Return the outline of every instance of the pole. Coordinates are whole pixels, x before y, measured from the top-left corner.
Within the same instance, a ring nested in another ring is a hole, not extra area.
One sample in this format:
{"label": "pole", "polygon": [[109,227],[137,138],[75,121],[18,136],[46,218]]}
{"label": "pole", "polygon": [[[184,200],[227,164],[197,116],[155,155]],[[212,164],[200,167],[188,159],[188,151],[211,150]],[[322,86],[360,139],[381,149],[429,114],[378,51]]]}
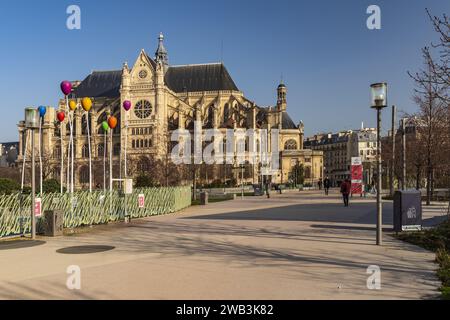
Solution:
{"label": "pole", "polygon": [[89,161],[89,191],[92,192],[92,165],[91,148],[90,129],[89,130],[90,124],[90,120],[89,113],[87,110],[86,115],[87,132],[88,138],[88,143]]}
{"label": "pole", "polygon": [[22,171],[21,188],[21,192],[23,192],[24,184],[25,171],[26,157],[27,150],[28,146],[29,137],[29,130],[26,129],[25,132],[25,147],[23,155],[23,162]]}
{"label": "pole", "polygon": [[74,190],[74,146],[73,127],[74,123],[75,111],[72,111],[71,126],[71,145],[72,143],[71,152],[71,194],[73,194]]}
{"label": "pole", "polygon": [[110,132],[110,139],[109,148],[109,156],[110,180],[110,191],[111,193],[113,189],[113,185],[112,176],[113,176],[112,171],[112,149],[113,145],[112,140],[113,137],[112,132],[113,129],[111,127]]}
{"label": "pole", "polygon": [[60,192],[62,195],[63,191],[63,177],[64,171],[63,167],[64,155],[63,141],[62,128],[62,122],[60,122],[60,141],[61,159],[60,177]]}
{"label": "pole", "polygon": [[[70,113],[68,103],[68,98],[66,95],[66,113],[68,117],[69,131],[68,153],[67,161],[66,184],[67,185],[66,192],[70,193],[70,160],[71,140],[71,136],[72,128],[70,118]],[[67,130],[67,125],[66,128]]]}
{"label": "pole", "polygon": [[42,147],[41,143],[42,133],[42,118],[43,117],[39,116],[39,139],[38,143],[39,153],[40,175],[40,196],[42,196],[43,188],[43,184],[42,165]]}
{"label": "pole", "polygon": [[405,124],[405,118],[403,118],[402,121],[402,190],[406,190],[406,143]]}
{"label": "pole", "polygon": [[391,130],[392,140],[392,154],[391,158],[390,179],[390,195],[393,196],[394,194],[394,179],[395,159],[395,138],[396,134],[395,130],[396,114],[396,107],[394,104],[392,107],[392,126]]}
{"label": "pole", "polygon": [[104,154],[103,161],[103,174],[104,179],[103,187],[105,193],[106,191],[106,157],[107,139],[107,134],[105,130],[104,132],[104,145],[103,150]]}
{"label": "pole", "polygon": [[377,176],[377,220],[376,243],[378,245],[382,245],[382,210],[381,187],[382,177],[381,154],[381,108],[377,108],[377,171],[378,169]]}
{"label": "pole", "polygon": [[244,197],[244,167],[245,166],[241,165],[241,198],[243,201]]}
{"label": "pole", "polygon": [[128,138],[127,140],[128,132],[128,124],[127,113],[125,113],[125,139],[124,156],[124,178],[126,178],[128,177],[127,172],[127,150]]}
{"label": "pole", "polygon": [[31,193],[31,236],[33,240],[35,239],[36,235],[36,223],[34,211],[35,209],[35,155],[34,148],[35,142],[34,131],[35,130],[31,129],[31,167],[32,171],[31,176],[31,184],[32,188]]}

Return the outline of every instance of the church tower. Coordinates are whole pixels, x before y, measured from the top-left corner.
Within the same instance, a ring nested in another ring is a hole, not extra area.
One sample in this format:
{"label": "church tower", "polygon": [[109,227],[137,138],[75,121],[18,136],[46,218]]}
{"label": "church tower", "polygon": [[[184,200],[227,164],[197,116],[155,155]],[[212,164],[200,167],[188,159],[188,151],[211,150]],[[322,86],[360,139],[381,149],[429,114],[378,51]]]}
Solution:
{"label": "church tower", "polygon": [[286,99],[287,88],[283,82],[281,82],[278,87],[277,90],[277,107],[278,111],[286,111],[287,104]]}
{"label": "church tower", "polygon": [[155,53],[155,60],[157,63],[161,63],[163,66],[164,72],[167,71],[168,65],[169,67],[168,60],[168,56],[167,51],[164,46],[163,41],[164,41],[164,37],[162,33],[160,33],[158,39],[159,41],[157,49]]}

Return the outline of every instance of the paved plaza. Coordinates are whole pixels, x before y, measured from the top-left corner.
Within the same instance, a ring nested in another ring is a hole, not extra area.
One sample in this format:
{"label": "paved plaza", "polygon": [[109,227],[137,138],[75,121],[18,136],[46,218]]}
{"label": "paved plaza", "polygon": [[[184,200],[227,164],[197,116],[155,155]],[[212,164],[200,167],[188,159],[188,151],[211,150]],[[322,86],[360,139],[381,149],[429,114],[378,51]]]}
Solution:
{"label": "paved plaza", "polygon": [[[392,202],[384,203],[384,246],[376,246],[374,226],[376,217],[374,198],[353,198],[349,207],[344,207],[336,190],[327,197],[318,191],[305,191],[273,195],[269,200],[265,197],[250,197],[200,206],[193,206],[178,213],[136,220],[129,224],[120,223],[94,227],[77,234],[60,238],[40,238],[30,247],[22,247],[21,243],[7,242],[0,244],[0,298],[5,299],[200,299],[409,299],[435,298],[439,296],[438,288],[440,284],[435,275],[434,254],[415,246],[396,240],[391,236],[392,218]],[[81,269],[81,290],[69,290],[66,286],[68,275],[66,271],[69,265],[78,265]],[[369,276],[366,272],[369,264],[381,267],[381,290],[368,290],[366,282]]]}

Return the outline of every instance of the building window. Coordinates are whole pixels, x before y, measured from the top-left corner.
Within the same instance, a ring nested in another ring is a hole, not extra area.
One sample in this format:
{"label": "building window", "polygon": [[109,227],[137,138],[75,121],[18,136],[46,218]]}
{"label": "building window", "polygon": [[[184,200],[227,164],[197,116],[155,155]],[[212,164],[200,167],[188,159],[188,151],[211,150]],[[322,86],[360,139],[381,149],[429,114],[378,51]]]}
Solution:
{"label": "building window", "polygon": [[84,146],[83,144],[82,151],[82,157],[84,158],[88,158],[89,156],[89,147],[86,143]]}
{"label": "building window", "polygon": [[82,166],[79,173],[79,182],[82,184],[89,183],[89,168],[86,166]]}
{"label": "building window", "polygon": [[91,116],[89,112],[88,124],[87,123],[87,119],[86,114],[82,116],[82,124],[81,122],[82,128],[82,135],[87,135],[87,125],[89,124],[89,132],[92,133],[91,120]]}
{"label": "building window", "polygon": [[290,139],[286,141],[284,147],[285,150],[296,150],[297,148],[297,143],[294,139]]}
{"label": "building window", "polygon": [[97,147],[97,153],[98,157],[103,156],[104,156],[105,150],[103,142],[101,145],[100,143]]}
{"label": "building window", "polygon": [[305,177],[306,179],[310,179],[311,177],[311,167],[305,167]]}
{"label": "building window", "polygon": [[136,103],[134,111],[136,116],[142,119],[146,118],[150,116],[152,112],[152,106],[150,102],[146,100],[142,100]]}
{"label": "building window", "polygon": [[116,156],[120,155],[121,148],[120,143],[116,143],[114,146],[113,150],[113,154]]}

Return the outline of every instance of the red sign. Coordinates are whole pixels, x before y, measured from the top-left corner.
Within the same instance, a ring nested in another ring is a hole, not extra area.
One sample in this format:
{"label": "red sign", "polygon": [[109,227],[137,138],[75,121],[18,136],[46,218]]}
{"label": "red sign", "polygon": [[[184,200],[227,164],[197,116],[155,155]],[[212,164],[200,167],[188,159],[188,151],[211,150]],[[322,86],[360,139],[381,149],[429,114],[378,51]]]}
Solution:
{"label": "red sign", "polygon": [[35,198],[34,213],[36,217],[41,217],[42,213],[42,203],[41,198]]}
{"label": "red sign", "polygon": [[139,194],[138,197],[138,204],[139,208],[144,208],[145,206],[145,195],[143,194]]}
{"label": "red sign", "polygon": [[362,194],[363,192],[363,168],[362,164],[361,159],[360,157],[352,157],[351,162],[351,194]]}

